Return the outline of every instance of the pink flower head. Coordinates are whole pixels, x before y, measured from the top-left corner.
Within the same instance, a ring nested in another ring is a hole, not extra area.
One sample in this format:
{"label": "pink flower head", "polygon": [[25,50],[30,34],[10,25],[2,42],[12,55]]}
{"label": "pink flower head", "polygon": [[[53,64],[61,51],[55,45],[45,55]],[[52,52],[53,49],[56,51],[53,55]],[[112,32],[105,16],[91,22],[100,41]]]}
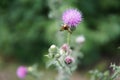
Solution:
{"label": "pink flower head", "polygon": [[68,44],[63,44],[61,48],[64,52],[68,55],[72,53],[72,51],[69,46]]}
{"label": "pink flower head", "polygon": [[64,24],[66,24],[71,27],[76,27],[82,20],[82,16],[81,12],[80,12],[76,9],[69,9],[65,11],[62,16],[62,21],[63,19]]}
{"label": "pink flower head", "polygon": [[71,56],[67,56],[65,59],[65,63],[67,64],[71,64],[74,60]]}
{"label": "pink flower head", "polygon": [[22,79],[26,77],[28,71],[26,67],[25,66],[22,66],[18,67],[18,68],[16,73],[18,77]]}
{"label": "pink flower head", "polygon": [[66,52],[70,49],[69,48],[68,44],[63,44],[61,48]]}

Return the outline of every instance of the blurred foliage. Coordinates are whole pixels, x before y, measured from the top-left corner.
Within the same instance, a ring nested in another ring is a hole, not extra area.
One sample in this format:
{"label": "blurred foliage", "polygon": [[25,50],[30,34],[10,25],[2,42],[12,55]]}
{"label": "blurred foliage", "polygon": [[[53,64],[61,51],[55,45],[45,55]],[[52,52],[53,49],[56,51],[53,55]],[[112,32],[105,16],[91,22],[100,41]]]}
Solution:
{"label": "blurred foliage", "polygon": [[[1,0],[0,3],[0,55],[6,58],[11,57],[26,63],[33,62],[37,61],[41,63],[43,62],[43,54],[46,53],[50,45],[54,43],[59,45],[60,47],[62,44],[64,40],[65,42],[65,37],[61,38],[64,34],[58,31],[62,22],[61,20],[61,16],[62,12],[68,8],[77,8],[82,12],[83,16],[83,21],[77,28],[72,37],[74,38],[79,35],[82,34],[86,37],[86,41],[82,49],[83,52],[85,56],[83,60],[83,65],[90,65],[101,59],[101,56],[111,56],[111,57],[120,53],[120,49],[117,48],[120,46],[120,11],[120,0]],[[72,39],[73,42],[76,39]]]}
{"label": "blurred foliage", "polygon": [[110,68],[112,68],[111,72],[113,73],[111,75],[109,70],[107,70],[103,72],[101,72],[97,70],[92,70],[90,71],[91,77],[91,79],[89,80],[119,80],[120,68],[120,67],[114,64],[112,64],[111,63]]}
{"label": "blurred foliage", "polygon": [[[48,5],[47,7],[45,0],[44,2],[41,0],[13,0],[11,1],[7,0],[4,0],[0,1],[0,49],[1,55],[7,58],[12,56],[11,60],[12,59],[15,58],[19,60],[27,63],[29,62],[33,62],[38,60],[40,61],[41,59],[42,61],[41,56],[46,48],[44,48],[48,45],[44,38],[44,35],[46,27],[46,20],[48,20],[47,15],[49,10]],[[48,24],[48,21],[47,22]]]}

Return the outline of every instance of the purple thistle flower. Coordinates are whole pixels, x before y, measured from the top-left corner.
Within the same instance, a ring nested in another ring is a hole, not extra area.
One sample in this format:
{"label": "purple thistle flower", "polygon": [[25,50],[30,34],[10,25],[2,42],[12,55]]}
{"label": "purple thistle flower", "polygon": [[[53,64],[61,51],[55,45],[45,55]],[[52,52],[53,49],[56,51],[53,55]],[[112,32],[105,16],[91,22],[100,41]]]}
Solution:
{"label": "purple thistle flower", "polygon": [[65,11],[62,16],[63,23],[66,24],[71,27],[76,27],[82,20],[82,16],[81,12],[80,12],[76,9],[69,9]]}
{"label": "purple thistle flower", "polygon": [[18,67],[18,68],[16,73],[19,78],[22,79],[26,77],[28,71],[26,67],[25,66],[22,66]]}

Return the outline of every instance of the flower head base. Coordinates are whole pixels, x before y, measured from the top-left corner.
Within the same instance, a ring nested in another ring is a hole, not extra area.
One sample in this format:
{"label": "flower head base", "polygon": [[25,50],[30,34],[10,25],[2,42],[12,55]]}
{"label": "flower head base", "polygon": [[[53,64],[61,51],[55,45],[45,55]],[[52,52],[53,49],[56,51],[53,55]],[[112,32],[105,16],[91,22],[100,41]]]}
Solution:
{"label": "flower head base", "polygon": [[16,73],[19,78],[22,79],[26,77],[28,71],[26,67],[25,66],[22,66],[18,67],[18,68]]}
{"label": "flower head base", "polygon": [[80,12],[76,9],[69,9],[65,11],[62,16],[63,23],[68,25],[70,27],[75,27],[82,21],[82,17],[81,12]]}

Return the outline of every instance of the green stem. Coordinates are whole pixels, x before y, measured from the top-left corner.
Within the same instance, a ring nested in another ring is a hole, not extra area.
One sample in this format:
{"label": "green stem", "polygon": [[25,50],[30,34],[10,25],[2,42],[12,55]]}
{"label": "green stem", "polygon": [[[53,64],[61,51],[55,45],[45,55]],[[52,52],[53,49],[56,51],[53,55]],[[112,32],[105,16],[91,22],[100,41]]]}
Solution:
{"label": "green stem", "polygon": [[116,71],[111,78],[113,80],[119,75],[119,71]]}
{"label": "green stem", "polygon": [[70,41],[71,33],[68,32],[67,39],[67,44],[70,45]]}
{"label": "green stem", "polygon": [[64,67],[58,59],[57,60],[58,62],[61,67],[64,68]]}

